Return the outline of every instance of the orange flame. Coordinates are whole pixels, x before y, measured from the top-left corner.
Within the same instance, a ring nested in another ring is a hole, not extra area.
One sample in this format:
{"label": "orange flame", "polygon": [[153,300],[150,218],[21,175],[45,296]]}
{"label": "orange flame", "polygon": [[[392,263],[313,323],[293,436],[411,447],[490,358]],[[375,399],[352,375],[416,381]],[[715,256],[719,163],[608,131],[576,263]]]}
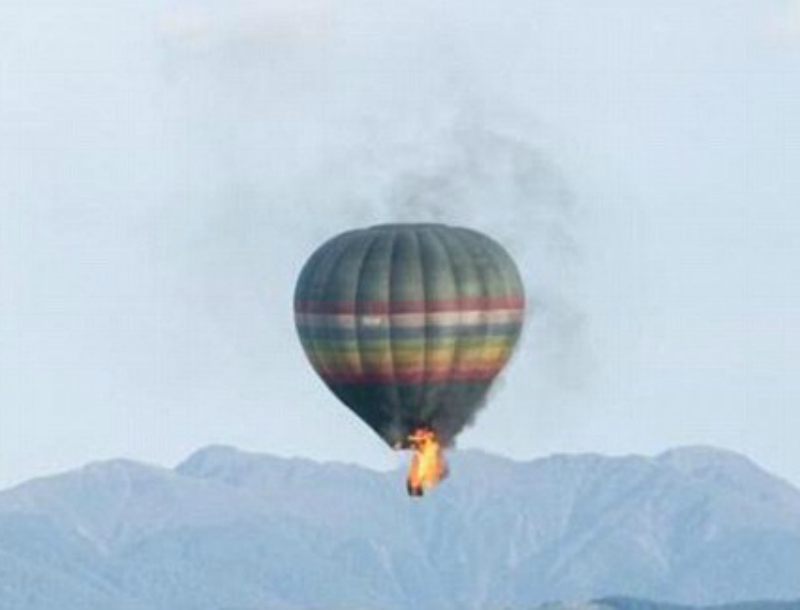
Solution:
{"label": "orange flame", "polygon": [[447,474],[447,468],[442,447],[435,433],[431,429],[420,428],[408,437],[408,445],[414,451],[407,480],[407,489],[410,496],[418,497],[423,495],[425,491],[434,488]]}

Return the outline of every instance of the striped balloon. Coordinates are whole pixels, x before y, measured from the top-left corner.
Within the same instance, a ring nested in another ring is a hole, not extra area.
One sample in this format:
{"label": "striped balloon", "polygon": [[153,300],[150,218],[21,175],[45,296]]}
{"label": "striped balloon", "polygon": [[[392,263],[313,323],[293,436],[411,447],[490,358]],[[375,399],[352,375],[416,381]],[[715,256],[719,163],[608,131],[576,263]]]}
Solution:
{"label": "striped balloon", "polygon": [[405,445],[409,434],[420,427],[433,428],[448,445],[482,404],[491,383],[508,360],[523,327],[524,291],[515,263],[498,243],[477,231],[435,224],[394,224],[346,232],[326,242],[311,257],[300,274],[295,293],[295,321],[302,344],[313,367],[337,397],[392,446]]}

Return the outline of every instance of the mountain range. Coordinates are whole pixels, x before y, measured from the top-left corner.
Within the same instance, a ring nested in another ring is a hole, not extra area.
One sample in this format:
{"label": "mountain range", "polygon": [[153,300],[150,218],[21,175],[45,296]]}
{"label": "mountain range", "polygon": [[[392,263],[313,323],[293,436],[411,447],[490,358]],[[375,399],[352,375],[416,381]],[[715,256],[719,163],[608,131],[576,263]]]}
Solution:
{"label": "mountain range", "polygon": [[[523,463],[476,451],[452,451],[450,477],[422,500],[405,495],[404,472],[379,472],[340,463],[319,463],[250,453],[221,445],[198,450],[173,470],[120,459],[29,482],[0,493],[0,610],[529,609],[553,600],[577,604],[563,607],[615,607],[617,610],[656,610],[633,597],[696,606],[760,600],[800,600],[800,491],[738,454],[705,447],[679,448],[656,456],[556,455]],[[608,598],[585,606],[580,601]]]}

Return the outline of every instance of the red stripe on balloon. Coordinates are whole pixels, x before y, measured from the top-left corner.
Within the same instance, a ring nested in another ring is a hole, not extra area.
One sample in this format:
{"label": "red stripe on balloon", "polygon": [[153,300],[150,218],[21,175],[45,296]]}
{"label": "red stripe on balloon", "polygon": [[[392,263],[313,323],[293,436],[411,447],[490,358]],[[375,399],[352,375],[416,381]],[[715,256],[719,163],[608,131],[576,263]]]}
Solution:
{"label": "red stripe on balloon", "polygon": [[496,367],[464,369],[433,374],[417,371],[413,371],[390,373],[367,373],[363,374],[353,373],[341,373],[335,374],[322,372],[322,377],[330,384],[352,384],[356,385],[363,384],[419,384],[435,382],[482,381],[489,381],[497,375],[500,367]]}

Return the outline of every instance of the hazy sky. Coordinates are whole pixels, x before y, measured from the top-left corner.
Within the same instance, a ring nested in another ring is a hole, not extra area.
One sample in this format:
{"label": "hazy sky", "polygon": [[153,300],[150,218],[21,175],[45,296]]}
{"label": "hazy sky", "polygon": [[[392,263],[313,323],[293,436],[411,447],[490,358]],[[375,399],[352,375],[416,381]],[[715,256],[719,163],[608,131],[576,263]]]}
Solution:
{"label": "hazy sky", "polygon": [[171,465],[199,446],[221,442],[252,450],[389,467],[400,459],[330,395],[308,366],[295,338],[290,301],[297,272],[318,242],[345,228],[395,220],[435,220],[478,227],[506,243],[521,265],[531,299],[530,321],[518,353],[487,406],[460,443],[523,459],[558,452],[654,453],[676,445],[703,443],[738,450],[800,485],[800,3],[783,0],[439,0],[218,0],[132,1],[0,0],[0,486],[117,455]]}

